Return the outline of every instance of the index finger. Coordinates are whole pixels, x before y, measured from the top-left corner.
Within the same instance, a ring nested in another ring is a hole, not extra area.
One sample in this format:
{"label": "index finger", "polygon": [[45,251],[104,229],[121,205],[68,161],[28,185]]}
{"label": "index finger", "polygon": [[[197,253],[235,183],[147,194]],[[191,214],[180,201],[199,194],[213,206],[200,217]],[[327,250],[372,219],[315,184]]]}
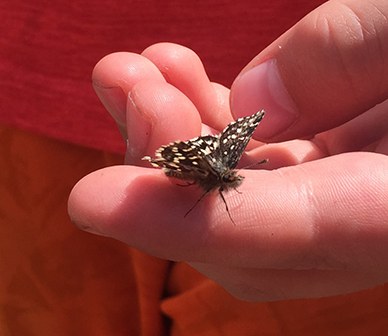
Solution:
{"label": "index finger", "polygon": [[230,221],[222,201],[215,192],[202,200],[189,216],[183,217],[186,212],[201,195],[201,191],[192,187],[182,188],[158,170],[127,166],[110,167],[90,174],[78,183],[72,191],[69,201],[69,213],[74,222],[81,228],[117,239],[151,254],[165,259],[224,264],[231,266],[263,268],[312,268],[331,269],[347,267],[356,269],[365,264],[369,267],[381,267],[386,264],[388,230],[386,219],[388,215],[388,178],[387,174],[388,158],[384,155],[365,153],[353,153],[340,155],[274,171],[241,171],[246,178],[240,189],[241,194],[232,191],[225,196],[236,225]]}
{"label": "index finger", "polygon": [[388,24],[386,18],[388,14],[388,2],[384,0],[343,0],[341,1],[329,1],[309,14],[252,60],[235,80],[231,90],[231,109],[236,117],[251,114],[263,108],[267,111],[263,126],[254,134],[257,140],[275,142],[298,138],[305,138],[341,125],[388,98]]}

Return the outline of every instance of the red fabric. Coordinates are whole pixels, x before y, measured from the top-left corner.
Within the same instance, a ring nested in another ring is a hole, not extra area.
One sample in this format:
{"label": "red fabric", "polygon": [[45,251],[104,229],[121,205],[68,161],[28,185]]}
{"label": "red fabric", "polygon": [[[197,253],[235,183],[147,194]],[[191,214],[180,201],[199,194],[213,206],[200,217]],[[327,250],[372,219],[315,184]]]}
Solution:
{"label": "red fabric", "polygon": [[0,122],[30,130],[56,138],[91,147],[122,153],[124,147],[118,131],[93,92],[90,80],[92,68],[103,56],[116,51],[130,51],[139,52],[151,44],[163,41],[179,43],[191,48],[199,54],[203,61],[211,79],[229,86],[234,78],[245,64],[262,49],[306,14],[324,1],[320,0],[304,0],[220,1],[204,2],[173,0],[168,2],[155,0],[143,1],[97,1],[91,0],[70,2],[61,0],[55,1],[36,0],[32,1],[15,0],[11,2],[3,1],[0,5],[0,116]]}

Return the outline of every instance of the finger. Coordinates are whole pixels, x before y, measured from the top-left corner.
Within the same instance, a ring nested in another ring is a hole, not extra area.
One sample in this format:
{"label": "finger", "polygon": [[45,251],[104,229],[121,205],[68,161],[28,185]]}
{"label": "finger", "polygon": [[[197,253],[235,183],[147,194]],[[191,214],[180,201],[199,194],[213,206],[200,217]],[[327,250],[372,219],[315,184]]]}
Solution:
{"label": "finger", "polygon": [[251,114],[263,108],[267,111],[262,127],[256,131],[256,139],[279,141],[310,136],[340,125],[359,115],[388,98],[388,26],[386,18],[388,14],[388,2],[384,0],[343,0],[341,1],[329,1],[308,15],[251,61],[234,82],[231,92],[231,104],[234,115],[238,116]]}
{"label": "finger", "polygon": [[[317,135],[313,141],[318,144],[326,150],[328,155],[333,155],[346,152],[365,150],[373,151],[383,153],[387,153],[382,147],[378,147],[381,141],[388,133],[388,99],[386,101],[372,108],[367,112],[344,124],[336,128]],[[370,146],[375,144],[372,149]]]}
{"label": "finger", "polygon": [[[283,167],[291,166],[323,158],[327,156],[327,152],[322,150],[321,146],[317,146],[313,141],[305,140],[293,140],[284,142],[269,144],[255,148],[247,152],[242,156],[240,167],[251,167],[251,169],[264,169],[271,170]],[[257,165],[257,163],[265,159],[269,160],[264,164]]]}
{"label": "finger", "polygon": [[203,123],[212,127],[212,128],[221,130],[232,120],[229,107],[229,90],[218,84],[214,84],[210,82],[206,73],[203,65],[197,54],[188,48],[172,43],[159,43],[149,47],[143,51],[142,55],[152,61],[158,68],[168,82],[173,85],[185,94],[194,104],[200,113]]}
{"label": "finger", "polygon": [[315,269],[307,270],[280,270],[258,269],[249,269],[235,268],[219,265],[215,265],[196,263],[191,263],[191,265],[200,272],[215,281],[239,299],[251,301],[269,301],[284,300],[306,298],[314,298],[341,295],[372,287],[386,282],[388,275],[386,270],[382,269],[377,272],[369,272],[342,270],[319,270]]}
{"label": "finger", "polygon": [[153,63],[146,58],[134,53],[122,52],[118,52],[106,56],[98,62],[94,69],[92,74],[93,86],[99,98],[105,107],[118,124],[120,129],[125,137],[126,132],[125,128],[127,96],[129,92],[136,83],[144,79],[151,79],[155,81],[164,81],[163,77]]}
{"label": "finger", "polygon": [[161,146],[177,140],[183,140],[192,138],[201,134],[201,120],[197,110],[190,100],[176,88],[169,84],[161,81],[143,80],[133,86],[129,95],[127,115],[128,145],[126,156],[126,162],[132,164],[145,164],[145,161],[141,162],[141,158],[146,154],[153,156],[156,149]]}
{"label": "finger", "polygon": [[113,167],[90,174],[78,183],[70,196],[69,209],[71,216],[81,228],[87,226],[102,234],[114,237],[149,253],[166,259],[194,261],[242,267],[290,269],[297,268],[341,269],[345,266],[350,269],[385,267],[387,252],[388,185],[387,176],[388,158],[384,155],[365,153],[349,153],[274,171],[243,171],[246,180],[239,189],[242,194],[232,191],[224,195],[236,225],[231,222],[225,210],[225,206],[217,193],[210,194],[184,219],[184,215],[200,196],[202,192],[194,187],[181,188],[159,170],[130,167]]}
{"label": "finger", "polygon": [[294,165],[323,158],[332,155],[355,151],[371,151],[383,154],[387,154],[388,146],[384,145],[384,140],[388,131],[388,100],[374,107],[365,113],[346,123],[331,130],[318,134],[311,140],[294,140],[270,144],[253,149],[247,152],[243,157],[241,161],[241,167],[251,166],[265,158],[269,158],[269,162],[262,166],[253,166],[254,168],[267,169],[276,169],[282,167]]}

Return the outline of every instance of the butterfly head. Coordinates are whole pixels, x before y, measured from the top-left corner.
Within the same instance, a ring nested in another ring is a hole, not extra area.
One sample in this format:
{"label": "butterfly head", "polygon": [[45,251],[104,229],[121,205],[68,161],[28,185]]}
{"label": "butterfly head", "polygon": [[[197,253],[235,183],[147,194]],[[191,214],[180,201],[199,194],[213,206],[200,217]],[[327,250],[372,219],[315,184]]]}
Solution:
{"label": "butterfly head", "polygon": [[222,189],[225,190],[231,189],[231,188],[235,189],[239,186],[240,186],[244,178],[243,176],[236,174],[239,172],[236,170],[229,170],[220,176],[221,180]]}

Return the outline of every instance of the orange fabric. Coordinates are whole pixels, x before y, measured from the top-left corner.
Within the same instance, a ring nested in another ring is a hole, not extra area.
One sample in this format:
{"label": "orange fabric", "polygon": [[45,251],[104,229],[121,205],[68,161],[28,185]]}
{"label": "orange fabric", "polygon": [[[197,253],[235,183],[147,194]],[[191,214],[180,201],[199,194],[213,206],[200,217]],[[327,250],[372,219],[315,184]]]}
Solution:
{"label": "orange fabric", "polygon": [[171,297],[163,300],[162,309],[173,321],[171,336],[190,336],[199,335],[203,336],[266,335],[285,335],[289,336],[304,335],[325,336],[329,335],[348,336],[385,335],[388,330],[388,285],[348,295],[328,298],[309,300],[295,300],[266,303],[249,303],[240,301],[232,297],[212,281],[199,278],[198,274],[188,266],[184,264],[176,264],[170,278],[169,285]]}
{"label": "orange fabric", "polygon": [[[71,224],[67,214],[67,199],[72,186],[83,176],[92,171],[107,165],[120,163],[121,158],[55,141],[2,127],[0,131],[0,156],[2,160],[0,172],[0,197],[1,201],[0,218],[0,336],[31,335],[105,335],[141,335],[142,321],[147,322],[146,335],[162,335],[162,318],[158,310],[163,287],[165,270],[168,262],[136,253],[120,242],[79,231]],[[153,281],[152,285],[146,282],[148,275]],[[152,324],[145,320],[144,315],[152,319]]]}
{"label": "orange fabric", "polygon": [[1,155],[0,183],[0,336],[29,335],[142,335],[146,336],[171,335],[175,336],[210,335],[383,335],[388,329],[388,285],[345,296],[315,300],[298,300],[270,303],[246,303],[233,298],[217,285],[182,263],[175,264],[155,258],[129,248],[120,242],[82,232],[71,225],[66,212],[67,197],[73,185],[84,175],[103,166],[120,163],[121,158],[101,152],[74,146],[21,132],[10,128],[0,127]]}

